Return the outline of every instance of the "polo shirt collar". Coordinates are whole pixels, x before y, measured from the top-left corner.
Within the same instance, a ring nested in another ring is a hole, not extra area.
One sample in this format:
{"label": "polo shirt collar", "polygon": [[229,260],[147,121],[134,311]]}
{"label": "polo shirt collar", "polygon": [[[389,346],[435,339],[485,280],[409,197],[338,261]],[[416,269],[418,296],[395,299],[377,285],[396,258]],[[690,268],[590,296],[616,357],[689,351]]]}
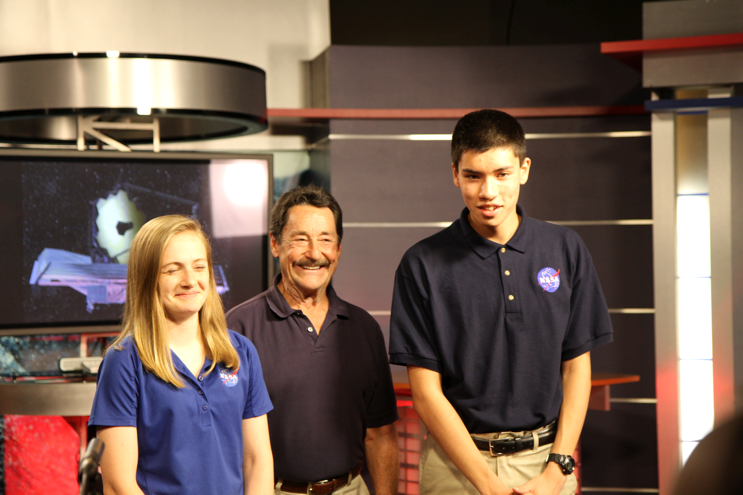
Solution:
{"label": "polo shirt collar", "polygon": [[171,355],[173,362],[174,368],[184,377],[195,384],[200,387],[199,383],[194,379],[202,375],[202,373],[210,367],[212,363],[211,359],[205,356],[204,364],[199,372],[195,377],[193,374],[182,361],[175,352],[171,350]]}
{"label": "polo shirt collar", "polygon": [[[488,240],[473,229],[468,220],[469,210],[465,207],[462,212],[458,221],[453,226],[455,230],[480,257],[487,258],[498,251],[504,245]],[[524,253],[528,244],[529,244],[532,230],[532,221],[525,213],[524,209],[520,205],[516,205],[516,210],[521,219],[520,225],[511,239],[507,242],[506,246],[519,252]]]}
{"label": "polo shirt collar", "polygon": [[523,208],[519,205],[516,206],[517,214],[522,218],[519,226],[513,237],[508,241],[507,246],[519,252],[524,253],[531,242],[533,230],[533,220],[527,216]]}
{"label": "polo shirt collar", "polygon": [[[274,278],[272,287],[266,292],[266,298],[270,309],[280,318],[286,318],[297,312],[289,304],[279,290],[278,285],[281,279],[281,273],[278,273]],[[347,319],[349,314],[347,304],[338,297],[331,285],[325,290],[329,300],[329,306],[328,313]]]}

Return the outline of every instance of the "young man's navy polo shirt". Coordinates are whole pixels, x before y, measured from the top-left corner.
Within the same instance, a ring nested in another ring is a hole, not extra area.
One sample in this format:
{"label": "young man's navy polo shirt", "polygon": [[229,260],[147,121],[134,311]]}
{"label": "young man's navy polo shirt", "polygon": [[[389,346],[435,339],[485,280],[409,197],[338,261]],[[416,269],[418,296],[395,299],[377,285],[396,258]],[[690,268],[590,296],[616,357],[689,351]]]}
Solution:
{"label": "young man's navy polo shirt", "polygon": [[124,340],[121,350],[109,349],[99,369],[97,388],[89,424],[97,426],[132,426],[137,428],[139,454],[136,477],[139,485],[145,494],[171,494],[175,495],[215,493],[237,495],[243,495],[243,457],[242,420],[266,414],[272,407],[263,380],[260,362],[254,347],[245,337],[230,331],[230,338],[240,358],[240,368],[236,372],[218,364],[211,373],[205,374],[211,364],[208,358],[199,376],[195,378],[176,355],[172,354],[175,367],[186,386],[180,389],[163,381],[144,369],[132,340]]}
{"label": "young man's navy polo shirt", "polygon": [[267,291],[233,308],[226,316],[230,327],[245,334],[255,345],[262,357],[265,381],[275,408],[268,417],[276,478],[306,482],[340,477],[354,468],[364,456],[364,439],[367,428],[378,428],[395,422],[398,418],[396,400],[383,335],[375,319],[364,310],[339,298],[331,286],[327,288],[329,308],[319,334],[303,312],[292,308],[278,289],[281,273]]}
{"label": "young man's navy polo shirt", "polygon": [[512,239],[504,246],[487,240],[471,228],[467,208],[450,227],[418,243],[406,252],[396,272],[390,331],[390,363],[419,366],[441,373],[444,394],[459,414],[470,433],[531,430],[546,425],[558,416],[562,400],[561,364],[612,340],[611,324],[602,291],[589,254],[580,237],[571,229],[528,218],[518,206],[521,222]]}

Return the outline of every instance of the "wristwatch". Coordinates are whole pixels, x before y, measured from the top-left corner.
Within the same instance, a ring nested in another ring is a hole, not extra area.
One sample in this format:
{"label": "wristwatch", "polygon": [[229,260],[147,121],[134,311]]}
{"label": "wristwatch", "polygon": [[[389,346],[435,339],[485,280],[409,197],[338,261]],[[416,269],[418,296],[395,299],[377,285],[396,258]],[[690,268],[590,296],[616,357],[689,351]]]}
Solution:
{"label": "wristwatch", "polygon": [[552,453],[548,455],[545,463],[554,462],[560,466],[562,470],[563,474],[568,475],[574,472],[575,465],[575,461],[572,456]]}

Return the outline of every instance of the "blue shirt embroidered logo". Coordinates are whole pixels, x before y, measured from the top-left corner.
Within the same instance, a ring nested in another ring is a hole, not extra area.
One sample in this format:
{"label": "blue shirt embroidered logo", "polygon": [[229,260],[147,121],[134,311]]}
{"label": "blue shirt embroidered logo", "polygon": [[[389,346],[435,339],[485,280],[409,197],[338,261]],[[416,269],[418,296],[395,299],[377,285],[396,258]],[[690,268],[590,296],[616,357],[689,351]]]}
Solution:
{"label": "blue shirt embroidered logo", "polygon": [[552,293],[558,289],[560,285],[559,268],[556,272],[552,267],[545,267],[539,271],[537,278],[538,283],[543,289],[545,291]]}
{"label": "blue shirt embroidered logo", "polygon": [[220,377],[222,381],[223,385],[229,388],[233,387],[237,385],[238,381],[237,371],[232,371],[228,369],[221,369],[220,372]]}

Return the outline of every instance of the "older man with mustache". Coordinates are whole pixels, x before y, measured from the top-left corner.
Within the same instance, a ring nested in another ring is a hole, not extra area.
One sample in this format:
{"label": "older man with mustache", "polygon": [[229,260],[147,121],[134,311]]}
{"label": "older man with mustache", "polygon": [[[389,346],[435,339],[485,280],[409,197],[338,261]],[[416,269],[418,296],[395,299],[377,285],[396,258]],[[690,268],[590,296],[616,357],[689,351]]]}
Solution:
{"label": "older man with mustache", "polygon": [[266,384],[274,409],[268,416],[276,479],[276,493],[307,493],[344,495],[369,493],[361,476],[362,460],[366,459],[376,495],[397,494],[398,463],[397,434],[393,423],[398,419],[394,393],[383,337],[378,324],[367,312],[340,299],[329,285],[341,253],[342,213],[338,204],[330,194],[315,186],[301,186],[283,194],[272,210],[270,232],[272,253],[279,261],[281,270],[269,290],[234,308],[227,315],[228,327],[247,336],[254,343],[261,359]]}

